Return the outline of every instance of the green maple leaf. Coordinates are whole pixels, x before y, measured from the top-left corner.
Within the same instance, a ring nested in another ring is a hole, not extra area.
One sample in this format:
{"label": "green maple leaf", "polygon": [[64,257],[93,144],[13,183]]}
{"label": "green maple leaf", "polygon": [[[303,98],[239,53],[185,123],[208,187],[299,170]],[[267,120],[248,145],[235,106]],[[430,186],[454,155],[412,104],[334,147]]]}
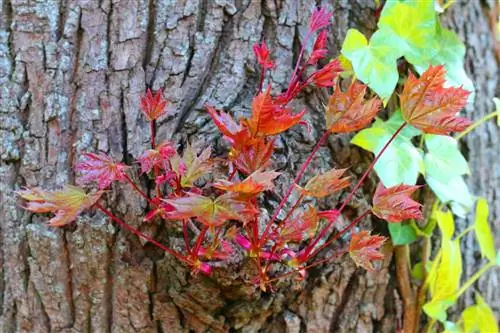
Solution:
{"label": "green maple leaf", "polygon": [[427,134],[425,137],[425,144],[428,152],[424,155],[424,164],[426,173],[435,179],[447,182],[452,178],[466,174],[470,174],[470,170],[467,161],[458,148],[456,140],[449,136]]}

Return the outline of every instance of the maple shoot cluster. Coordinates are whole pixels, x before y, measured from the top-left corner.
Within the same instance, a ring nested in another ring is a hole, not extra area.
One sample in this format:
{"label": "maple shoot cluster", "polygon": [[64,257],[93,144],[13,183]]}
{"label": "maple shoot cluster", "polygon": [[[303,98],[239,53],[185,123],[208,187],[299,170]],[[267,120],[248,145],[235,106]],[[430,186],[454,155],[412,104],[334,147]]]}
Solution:
{"label": "maple shoot cluster", "polygon": [[[173,256],[196,272],[211,274],[216,264],[227,260],[236,248],[242,249],[255,264],[255,278],[251,282],[267,291],[275,281],[288,276],[304,277],[308,268],[325,263],[347,253],[357,265],[369,270],[374,269],[373,262],[384,259],[380,249],[387,238],[367,231],[353,228],[371,214],[390,223],[399,223],[405,219],[422,219],[421,205],[410,197],[420,186],[399,185],[387,187],[380,182],[372,198],[372,207],[350,221],[346,227],[335,233],[333,226],[386,149],[406,126],[413,126],[425,133],[446,135],[453,131],[463,131],[469,124],[469,120],[455,116],[465,106],[469,92],[461,88],[445,87],[445,70],[443,66],[431,66],[418,78],[410,71],[398,96],[403,122],[377,154],[365,173],[354,183],[346,169],[332,169],[303,181],[303,176],[318,150],[330,135],[359,131],[370,125],[383,106],[379,97],[367,97],[367,86],[354,78],[347,78],[347,88],[342,90],[340,75],[344,70],[338,58],[320,67],[319,62],[327,57],[327,30],[333,15],[325,9],[316,9],[312,14],[305,39],[286,90],[276,96],[269,85],[265,88],[266,73],[275,67],[268,46],[263,42],[253,48],[261,74],[257,91],[251,105],[251,113],[248,117],[236,120],[229,113],[207,105],[206,111],[230,147],[226,155],[214,158],[210,147],[202,149],[189,144],[180,152],[174,142],[156,140],[156,121],[166,113],[167,102],[160,91],[154,93],[149,89],[141,99],[140,108],[151,125],[151,146],[136,158],[136,164],[126,165],[103,153],[85,153],[76,166],[79,186],[68,185],[60,190],[48,191],[38,188],[27,188],[17,192],[25,201],[24,207],[31,212],[54,214],[47,223],[55,228],[71,224],[83,211],[93,208],[100,210],[114,222]],[[288,105],[307,86],[331,88],[333,91],[325,108],[326,129],[284,193],[277,207],[269,218],[262,216],[258,198],[263,192],[272,190],[280,173],[273,170],[274,143],[276,136],[297,125],[308,125],[303,119],[307,109],[295,111]],[[114,182],[126,183],[149,204],[143,218],[145,223],[155,219],[182,228],[184,243],[181,249],[174,249],[151,238],[118,217],[99,201]],[[348,188],[350,192],[343,201],[326,210],[321,210],[311,204],[303,205],[305,197],[323,198]],[[133,178],[135,165],[140,165],[138,172],[154,181],[155,190],[148,194]],[[325,257],[323,252],[349,231],[351,240],[346,248],[334,249],[333,255]],[[199,182],[215,168],[226,170],[225,175],[211,183]],[[306,53],[306,43],[315,37],[311,52]],[[290,202],[292,191],[298,192],[298,199]]]}

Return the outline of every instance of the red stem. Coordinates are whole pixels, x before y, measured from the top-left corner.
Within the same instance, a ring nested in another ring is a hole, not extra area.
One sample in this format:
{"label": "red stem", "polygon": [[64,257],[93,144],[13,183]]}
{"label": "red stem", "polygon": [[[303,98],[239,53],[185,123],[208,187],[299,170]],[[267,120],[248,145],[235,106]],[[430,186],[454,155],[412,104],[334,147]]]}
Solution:
{"label": "red stem", "polygon": [[188,233],[187,226],[187,221],[185,220],[183,220],[183,233],[186,250],[187,250],[188,254],[191,254],[191,249],[190,249]]}
{"label": "red stem", "polygon": [[128,175],[124,174],[124,177],[127,182],[145,199],[152,205],[157,206],[139,187],[134,183]]}
{"label": "red stem", "polygon": [[290,80],[287,92],[288,94],[291,86],[292,88],[292,84],[296,78],[297,72],[299,68],[300,63],[302,59],[305,48],[308,40],[311,35],[311,32],[308,32],[301,46],[301,48],[298,59],[297,60],[295,68]]}
{"label": "red stem", "polygon": [[192,250],[192,255],[195,260],[199,257],[198,256],[199,249],[204,238],[209,228],[208,226],[205,226],[198,235],[197,238],[196,242]]}
{"label": "red stem", "polygon": [[157,121],[153,120],[151,122],[150,120],[151,137],[151,149],[153,149],[153,151],[156,147],[155,137],[156,135],[156,122]]}
{"label": "red stem", "polygon": [[[362,220],[368,215],[371,213],[371,210],[367,210],[361,215],[355,219],[346,227],[340,231],[327,241],[311,254],[306,256],[310,258],[312,258],[329,245],[334,241],[343,235]],[[305,251],[309,251],[313,249],[313,247],[310,247],[310,248]]]}
{"label": "red stem", "polygon": [[261,72],[260,76],[259,87],[257,92],[257,96],[260,92],[261,93],[263,87],[263,83],[265,78],[265,70],[264,66],[261,66]]}
{"label": "red stem", "polygon": [[94,206],[101,210],[102,212],[123,228],[124,228],[154,245],[175,257],[179,260],[187,263],[190,265],[192,264],[186,258],[176,251],[165,246],[153,239],[143,233],[135,228],[126,223],[117,217],[111,212],[98,203],[96,202]]}
{"label": "red stem", "polygon": [[326,131],[319,140],[313,149],[311,153],[307,159],[301,167],[294,180],[290,187],[288,189],[283,198],[279,204],[272,217],[270,221],[267,223],[266,228],[261,238],[261,246],[265,243],[269,232],[272,225],[276,219],[279,213],[285,204],[296,184],[299,182],[311,161],[321,145],[325,142],[328,137],[330,133]]}
{"label": "red stem", "polygon": [[[359,188],[367,177],[375,165],[387,148],[391,143],[403,129],[407,123],[403,121],[403,123],[385,144],[378,154],[376,156],[363,175],[359,180],[347,197],[344,201],[340,208],[339,207],[337,218],[343,210],[351,200],[355,193]],[[309,248],[309,250],[315,247],[320,240],[324,237],[330,228],[337,219],[333,219],[321,232]]]}

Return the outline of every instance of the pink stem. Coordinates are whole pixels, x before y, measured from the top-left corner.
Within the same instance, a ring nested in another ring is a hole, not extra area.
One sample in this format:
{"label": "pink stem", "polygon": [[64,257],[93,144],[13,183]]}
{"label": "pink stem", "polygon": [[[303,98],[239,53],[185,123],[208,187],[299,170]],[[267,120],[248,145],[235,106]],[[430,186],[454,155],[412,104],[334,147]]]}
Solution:
{"label": "pink stem", "polygon": [[257,92],[257,96],[260,92],[261,93],[263,87],[263,83],[265,78],[265,70],[266,70],[264,66],[261,66],[261,71],[260,76],[259,87]]}
{"label": "pink stem", "polygon": [[[354,220],[346,227],[340,231],[327,241],[311,254],[306,256],[310,258],[314,257],[316,255],[334,241],[343,235],[362,220],[368,215],[371,213],[371,210],[368,210]],[[309,250],[309,251],[313,249],[312,246]]]}
{"label": "pink stem", "polygon": [[207,226],[205,226],[198,235],[197,238],[196,242],[192,250],[192,253],[195,260],[198,258],[198,252],[206,233],[207,233],[209,227]]}
{"label": "pink stem", "polygon": [[308,32],[301,46],[301,48],[298,59],[297,60],[295,68],[290,80],[287,92],[287,93],[290,91],[288,91],[292,85],[292,84],[296,78],[297,72],[299,68],[305,49],[307,42],[311,35],[311,32]]}
{"label": "pink stem", "polygon": [[[387,148],[391,143],[403,129],[408,123],[404,122],[396,131],[386,143],[380,151],[376,156],[363,175],[359,180],[347,197],[344,201],[340,208],[339,207],[337,218],[343,210],[351,200],[355,193],[359,188],[367,177],[375,165]],[[321,232],[312,244],[308,248],[309,251],[314,248],[317,244],[326,234],[330,228],[337,219],[333,219]]]}
{"label": "pink stem", "polygon": [[271,219],[266,226],[266,228],[261,238],[261,245],[263,245],[266,240],[271,227],[289,197],[295,186],[301,179],[308,166],[321,145],[325,142],[328,137],[330,133],[326,131],[319,140],[313,149],[311,153],[307,159],[301,167],[294,180],[290,187],[288,189],[283,198],[279,204],[273,215]]}
{"label": "pink stem", "polygon": [[115,215],[98,203],[94,205],[99,209],[116,223],[122,227],[126,229],[161,249],[166,252],[177,258],[179,260],[191,264],[186,258],[176,251],[169,248],[156,241],[135,228],[126,223],[117,217]]}
{"label": "pink stem", "polygon": [[150,120],[151,137],[151,149],[153,149],[153,151],[156,147],[155,137],[156,135],[156,124],[155,120],[152,120],[151,122]]}

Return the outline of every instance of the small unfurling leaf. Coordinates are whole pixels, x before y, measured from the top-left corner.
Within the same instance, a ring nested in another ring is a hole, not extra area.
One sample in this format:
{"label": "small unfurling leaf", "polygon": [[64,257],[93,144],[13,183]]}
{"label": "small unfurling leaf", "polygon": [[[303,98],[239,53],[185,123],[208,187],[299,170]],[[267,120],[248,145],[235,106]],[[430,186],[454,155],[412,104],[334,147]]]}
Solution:
{"label": "small unfurling leaf", "polygon": [[364,268],[369,271],[373,271],[374,269],[371,261],[380,260],[384,259],[384,255],[379,251],[380,247],[385,243],[386,237],[381,236],[377,235],[370,235],[370,232],[364,231],[365,230],[353,234],[349,246],[349,252],[350,256],[356,264],[356,265]]}
{"label": "small unfurling leaf", "polygon": [[258,62],[262,67],[264,69],[271,69],[274,67],[274,63],[271,60],[269,51],[265,42],[260,43],[262,44],[255,43],[253,47],[253,50]]}
{"label": "small unfurling leaf", "polygon": [[87,153],[83,155],[84,159],[76,165],[75,169],[80,175],[77,180],[78,183],[85,184],[92,182],[97,182],[99,189],[106,189],[114,181],[121,181],[125,179],[125,170],[129,167],[121,163],[116,162],[110,157],[104,154],[99,154]]}
{"label": "small unfurling leaf", "polygon": [[400,222],[407,219],[422,219],[421,204],[411,199],[411,194],[415,192],[420,186],[398,185],[387,188],[380,182],[375,192],[373,199],[373,206],[372,211],[376,216],[389,222]]}
{"label": "small unfurling leaf", "polygon": [[156,149],[148,149],[137,158],[137,162],[141,165],[141,170],[143,173],[147,173],[151,171],[154,167],[158,167],[164,170],[170,169],[168,163],[171,158],[176,155],[176,151],[173,145],[169,142],[163,142],[156,147]]}
{"label": "small unfurling leaf", "polygon": [[332,12],[331,12],[324,8],[315,8],[310,18],[309,27],[309,32],[314,32],[326,27],[330,24],[332,16]]}
{"label": "small unfurling leaf", "polygon": [[226,191],[235,193],[235,198],[241,200],[247,200],[254,197],[263,191],[272,189],[274,186],[273,180],[281,174],[273,171],[267,171],[265,172],[258,170],[251,174],[244,180],[240,182],[232,182],[225,180],[220,180],[214,184],[214,187],[221,189]]}
{"label": "small unfurling leaf", "polygon": [[87,194],[84,190],[76,186],[66,185],[63,189],[55,191],[47,191],[37,188],[21,190],[16,193],[28,202],[24,209],[37,213],[53,213],[56,215],[48,221],[49,226],[60,227],[68,224],[74,221],[78,215],[84,210],[90,208],[101,196],[102,192],[92,193]]}
{"label": "small unfurling leaf", "polygon": [[333,169],[320,175],[317,175],[311,178],[307,183],[304,188],[300,188],[301,192],[305,195],[320,198],[324,197],[339,191],[346,187],[350,185],[349,178],[351,177],[341,177],[347,169]]}
{"label": "small unfurling leaf", "polygon": [[375,97],[369,100],[365,101],[364,97],[367,87],[359,82],[353,82],[345,93],[341,91],[339,84],[330,98],[326,111],[326,122],[328,130],[332,132],[345,133],[356,131],[367,127],[377,114],[381,105],[381,101]]}
{"label": "small unfurling leaf", "polygon": [[313,83],[319,87],[331,87],[335,85],[335,80],[343,70],[339,60],[335,59],[311,75],[310,79],[307,81]]}
{"label": "small unfurling leaf", "polygon": [[450,87],[444,88],[446,69],[442,66],[430,66],[418,79],[410,72],[409,76],[405,83],[403,91],[400,97],[401,110],[404,120],[415,127],[427,133],[436,134],[447,134],[452,131],[459,132],[467,128],[471,123],[468,119],[455,116],[466,104],[470,92],[460,88]]}

